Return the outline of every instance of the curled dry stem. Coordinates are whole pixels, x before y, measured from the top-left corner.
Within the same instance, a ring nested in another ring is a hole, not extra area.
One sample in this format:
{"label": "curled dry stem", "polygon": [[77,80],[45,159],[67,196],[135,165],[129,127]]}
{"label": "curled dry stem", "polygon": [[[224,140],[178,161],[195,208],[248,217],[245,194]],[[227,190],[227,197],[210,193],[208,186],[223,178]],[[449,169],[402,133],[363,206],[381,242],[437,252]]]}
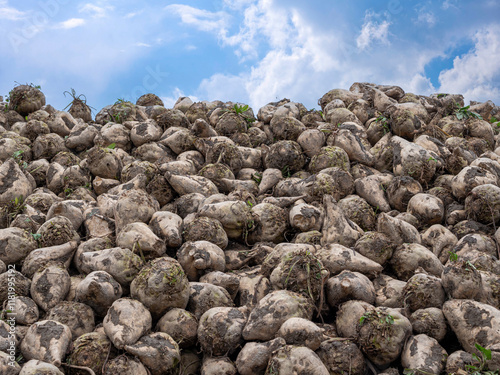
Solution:
{"label": "curled dry stem", "polygon": [[133,246],[132,251],[135,255],[135,251],[136,245],[139,251],[140,256],[143,262],[146,263],[146,260],[141,248],[141,247],[138,241],[136,241]]}
{"label": "curled dry stem", "polygon": [[110,345],[108,349],[107,357],[106,358],[101,369],[101,373],[104,374],[105,372],[105,367],[108,361],[111,350],[112,345]]}
{"label": "curled dry stem", "polygon": [[91,369],[85,366],[79,366],[73,365],[66,363],[62,363],[63,366],[75,369],[87,371],[90,375],[96,375],[95,372]]}
{"label": "curled dry stem", "polygon": [[330,275],[330,273],[327,269],[323,268],[322,267],[321,272],[326,271],[323,277],[322,278],[321,283],[320,296],[317,311],[318,312],[317,317],[321,318],[322,322],[324,323],[321,313],[323,307],[324,301],[324,286],[326,281]]}
{"label": "curled dry stem", "polygon": [[252,218],[251,220],[246,220],[244,225],[243,232],[243,239],[245,243],[247,246],[251,246],[248,242],[248,233],[253,230],[255,229],[255,222]]}

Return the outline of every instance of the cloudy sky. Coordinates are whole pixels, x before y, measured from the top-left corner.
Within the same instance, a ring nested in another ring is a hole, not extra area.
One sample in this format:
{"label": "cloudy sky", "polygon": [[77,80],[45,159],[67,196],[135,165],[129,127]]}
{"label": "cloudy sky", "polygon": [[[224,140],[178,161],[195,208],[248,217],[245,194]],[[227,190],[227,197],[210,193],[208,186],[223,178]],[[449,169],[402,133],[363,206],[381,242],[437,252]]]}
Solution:
{"label": "cloudy sky", "polygon": [[167,107],[172,107],[179,96],[189,96],[196,100],[230,100],[250,104],[255,110],[268,102],[286,97],[305,104],[309,108],[318,107],[316,100],[332,88],[348,88],[357,81],[400,85],[405,91],[420,94],[438,92],[461,93],[469,100],[491,100],[500,105],[500,0],[446,0],[442,1],[378,0],[337,1],[333,0],[181,0],[177,1],[87,0],[0,0],[0,95],[6,95],[17,82],[41,85],[49,103],[61,110],[70,102],[62,93],[72,88],[86,96],[89,104],[98,110],[120,98],[135,101],[143,93],[152,92],[163,98]]}

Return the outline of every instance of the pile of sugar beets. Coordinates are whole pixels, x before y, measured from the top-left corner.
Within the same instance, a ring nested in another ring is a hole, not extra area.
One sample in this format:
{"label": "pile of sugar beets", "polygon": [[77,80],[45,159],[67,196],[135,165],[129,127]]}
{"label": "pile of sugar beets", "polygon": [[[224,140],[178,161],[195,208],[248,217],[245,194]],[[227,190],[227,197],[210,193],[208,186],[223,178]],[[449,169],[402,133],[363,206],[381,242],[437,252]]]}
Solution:
{"label": "pile of sugar beets", "polygon": [[52,374],[203,375],[382,374],[497,374],[500,367],[500,162],[500,108],[489,101],[465,106],[462,95],[444,94],[422,96],[404,92],[400,87],[355,82],[349,90],[332,89],[319,100],[321,112],[286,99],[262,106],[256,115],[247,105],[217,101],[193,103],[189,98],[180,98],[171,110],[154,94],[143,95],[135,104],[121,100],[97,112],[94,120],[84,97],[75,95],[68,113],[45,104],[45,96],[34,85],[19,85],[10,92],[9,102],[0,105],[0,298],[0,374]]}

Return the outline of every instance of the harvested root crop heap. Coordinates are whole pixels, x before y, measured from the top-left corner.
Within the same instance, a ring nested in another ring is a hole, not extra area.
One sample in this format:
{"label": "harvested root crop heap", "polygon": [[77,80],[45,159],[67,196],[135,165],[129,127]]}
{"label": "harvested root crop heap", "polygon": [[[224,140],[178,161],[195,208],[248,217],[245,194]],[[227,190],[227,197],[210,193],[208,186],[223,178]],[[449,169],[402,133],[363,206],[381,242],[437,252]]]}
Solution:
{"label": "harvested root crop heap", "polygon": [[0,298],[3,306],[0,323],[0,374],[208,375],[381,374],[492,374],[500,370],[500,134],[500,108],[489,101],[465,106],[462,95],[444,94],[421,96],[405,92],[400,87],[355,82],[349,90],[333,89],[320,99],[321,112],[286,99],[263,106],[256,114],[246,105],[216,101],[194,103],[188,98],[180,98],[171,110],[156,96],[148,93],[135,104],[121,100],[99,111],[92,122],[85,97],[71,90],[72,106],[67,113],[45,104],[45,96],[33,85],[17,86],[11,93],[10,102],[0,104]]}

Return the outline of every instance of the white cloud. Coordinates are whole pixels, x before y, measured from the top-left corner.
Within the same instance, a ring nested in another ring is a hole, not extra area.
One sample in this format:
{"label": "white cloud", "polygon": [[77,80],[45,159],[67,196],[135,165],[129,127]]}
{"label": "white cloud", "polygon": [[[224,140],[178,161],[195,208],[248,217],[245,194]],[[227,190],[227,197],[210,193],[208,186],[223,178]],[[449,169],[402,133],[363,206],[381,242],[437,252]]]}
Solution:
{"label": "white cloud", "polygon": [[144,11],[138,11],[134,12],[131,12],[125,15],[125,18],[132,18],[137,16],[141,14]]}
{"label": "white cloud", "polygon": [[83,19],[79,18],[72,18],[58,24],[57,27],[57,28],[68,29],[76,28],[77,27],[82,26],[87,22]]}
{"label": "white cloud", "polygon": [[449,8],[455,9],[459,9],[458,4],[458,0],[445,0],[442,5],[441,8],[444,10],[451,9]]}
{"label": "white cloud", "polygon": [[[302,102],[307,106],[314,107],[318,98],[332,88],[349,88],[352,83],[357,81],[399,85],[405,90],[419,94],[429,94],[436,91],[430,80],[425,74],[425,67],[433,59],[442,55],[446,46],[399,45],[389,48],[389,28],[391,24],[385,15],[366,11],[360,35],[353,35],[340,23],[326,26],[319,24],[299,6],[295,8],[284,3],[280,6],[275,0],[241,0],[243,8],[240,13],[243,17],[236,32],[231,33],[230,19],[218,12],[212,12],[179,5],[166,7],[181,17],[184,23],[201,28],[196,24],[200,19],[212,21],[218,17],[228,23],[215,27],[210,23],[204,26],[204,30],[217,36],[222,45],[233,47],[235,53],[241,58],[240,62],[263,55],[240,73],[224,74],[219,72],[203,79],[195,93],[199,97],[209,100],[234,100],[247,103],[257,109],[269,102],[285,97]],[[420,21],[435,22],[430,14]],[[368,48],[372,43],[381,45],[378,49]],[[397,39],[394,43],[402,43]]]}
{"label": "white cloud", "polygon": [[291,23],[292,10],[286,6],[286,8],[277,6],[272,0],[259,0],[252,3],[245,9],[243,23],[238,34],[225,38],[224,42],[228,45],[236,47],[236,52],[241,55],[247,54],[250,57],[256,57],[259,44],[262,42],[261,37],[271,48],[280,49],[284,49],[290,46],[290,41],[295,38],[296,32]]}
{"label": "white cloud", "polygon": [[10,7],[7,0],[3,1],[0,1],[0,19],[4,19],[14,21],[19,20],[25,17],[25,12],[20,11],[13,7]]}
{"label": "white cloud", "polygon": [[164,10],[180,16],[183,23],[193,26],[202,31],[213,32],[222,35],[226,33],[226,28],[228,25],[228,21],[229,15],[226,13],[221,11],[215,12],[204,10],[181,4],[173,4],[165,7]]}
{"label": "white cloud", "polygon": [[432,93],[436,92],[436,90],[429,78],[420,73],[416,73],[409,81],[404,87],[405,91],[414,93],[422,95],[428,95]]}
{"label": "white cloud", "polygon": [[180,16],[183,23],[190,25],[202,31],[210,32],[216,35],[223,45],[234,47],[236,55],[240,57],[242,62],[250,58],[256,58],[258,54],[258,47],[264,42],[274,48],[284,48],[290,45],[288,41],[294,38],[295,31],[290,23],[291,9],[277,7],[272,0],[241,0],[233,1],[225,0],[224,3],[231,9],[238,9],[243,15],[243,20],[236,34],[230,35],[228,31],[230,25],[231,17],[226,11],[212,12],[180,4],[173,4],[163,8],[167,11]]}
{"label": "white cloud", "polygon": [[453,62],[453,68],[441,72],[439,76],[439,81],[441,85],[439,90],[444,92],[459,93],[463,94],[467,100],[485,100],[500,96],[500,64],[497,62],[500,61],[500,25],[492,25],[477,32],[474,37],[475,46],[471,51],[460,57],[456,57]]}
{"label": "white cloud", "polygon": [[209,78],[203,80],[199,87],[198,94],[210,100],[234,100],[248,103],[256,110],[268,102],[285,97],[293,98],[316,97],[319,85],[319,90],[325,89],[331,84],[324,78],[341,67],[340,60],[344,55],[343,43],[330,33],[321,33],[301,15],[300,11],[293,9],[282,9],[268,1],[260,1],[245,11],[245,22],[239,33],[229,41],[235,41],[235,49],[240,48],[236,41],[244,41],[250,47],[245,52],[252,53],[252,49],[257,47],[259,39],[263,36],[268,36],[271,48],[264,57],[250,68],[250,70],[238,75],[215,74]]}
{"label": "white cloud", "polygon": [[[281,9],[275,4],[269,1],[260,1],[248,7],[256,7],[251,11],[265,19],[279,13],[280,15],[270,27],[267,22],[261,26],[257,17],[248,17],[248,8],[245,13],[245,22],[237,35],[242,40],[246,40],[249,46],[258,45],[259,39],[275,30],[287,30],[285,37],[277,36],[265,55],[242,74],[215,74],[203,80],[196,93],[200,97],[210,100],[235,100],[249,103],[255,110],[269,102],[286,97],[296,101],[300,101],[310,108],[317,107],[316,100],[322,95],[332,88],[349,88],[352,83],[358,81],[400,85],[403,89],[420,94],[429,94],[435,91],[430,81],[425,75],[425,65],[443,51],[417,46],[399,50],[392,48],[389,55],[386,39],[387,32],[370,34],[369,39],[385,44],[382,48],[365,50],[357,48],[356,44],[341,26],[330,26],[326,29],[318,26],[313,19],[306,17],[300,9]],[[388,22],[378,19],[376,15],[369,13],[365,21],[388,28]]]}
{"label": "white cloud", "polygon": [[91,15],[94,18],[102,18],[106,16],[108,11],[110,11],[114,9],[114,7],[110,6],[106,6],[102,7],[94,4],[88,3],[79,8],[79,12],[83,13],[87,13]]}
{"label": "white cloud", "polygon": [[135,46],[140,47],[144,47],[148,48],[153,47],[149,44],[141,42],[137,42],[136,44],[135,42]]}
{"label": "white cloud", "polygon": [[500,2],[497,0],[487,0],[484,4],[484,6],[489,7],[493,7],[495,8],[499,6],[500,4]]}
{"label": "white cloud", "polygon": [[253,0],[224,0],[224,4],[228,7],[236,10],[241,9],[249,5],[255,1]]}
{"label": "white cloud", "polygon": [[374,14],[368,11],[365,16],[365,21],[363,25],[360,33],[356,41],[357,46],[360,50],[364,50],[372,44],[373,42],[378,41],[383,44],[388,44],[388,33],[390,22],[386,21],[378,22],[373,20]]}
{"label": "white cloud", "polygon": [[417,19],[417,22],[420,23],[426,24],[432,27],[433,26],[436,24],[437,20],[437,19],[433,12],[429,12],[419,11]]}
{"label": "white cloud", "polygon": [[[319,33],[316,29],[303,18],[298,10],[294,10],[291,17],[292,23],[297,33],[297,40],[299,41],[303,51],[302,50],[303,59],[309,59],[309,62],[316,72],[325,72],[339,66],[339,59],[338,55],[346,52],[342,41],[332,35]],[[325,46],[334,46],[337,46],[338,50],[335,48],[325,48]],[[295,44],[295,41],[291,40],[291,44]]]}

